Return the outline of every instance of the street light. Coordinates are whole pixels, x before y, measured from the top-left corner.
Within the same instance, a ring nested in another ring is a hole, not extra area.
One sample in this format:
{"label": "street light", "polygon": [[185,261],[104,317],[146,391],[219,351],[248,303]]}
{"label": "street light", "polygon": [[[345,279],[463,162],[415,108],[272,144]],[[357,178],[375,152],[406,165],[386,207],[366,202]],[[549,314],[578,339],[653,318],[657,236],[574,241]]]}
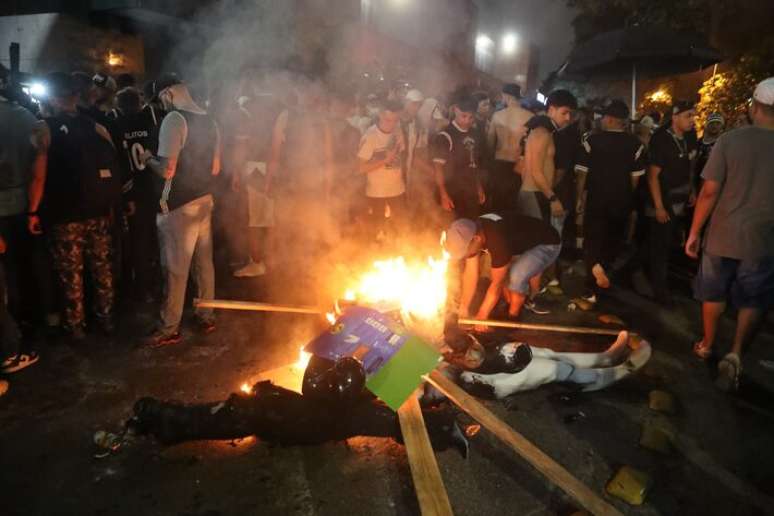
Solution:
{"label": "street light", "polygon": [[513,33],[508,33],[503,36],[501,44],[501,49],[504,54],[511,54],[516,51],[517,41],[517,36]]}
{"label": "street light", "polygon": [[490,48],[494,43],[492,39],[488,36],[484,34],[479,34],[476,39],[476,51],[482,53],[488,52]]}

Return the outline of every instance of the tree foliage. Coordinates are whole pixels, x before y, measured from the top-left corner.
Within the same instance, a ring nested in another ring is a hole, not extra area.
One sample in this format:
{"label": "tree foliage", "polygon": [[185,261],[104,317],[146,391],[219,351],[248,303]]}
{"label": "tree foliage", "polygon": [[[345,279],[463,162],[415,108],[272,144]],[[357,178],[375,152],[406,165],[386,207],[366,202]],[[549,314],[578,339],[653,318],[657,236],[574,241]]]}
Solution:
{"label": "tree foliage", "polygon": [[697,105],[697,123],[700,130],[709,114],[717,111],[723,115],[728,125],[734,125],[739,118],[745,114],[748,108],[748,103],[756,84],[772,74],[771,62],[774,62],[765,56],[755,55],[740,58],[735,64],[726,71],[716,74],[705,81],[699,91],[700,101]]}

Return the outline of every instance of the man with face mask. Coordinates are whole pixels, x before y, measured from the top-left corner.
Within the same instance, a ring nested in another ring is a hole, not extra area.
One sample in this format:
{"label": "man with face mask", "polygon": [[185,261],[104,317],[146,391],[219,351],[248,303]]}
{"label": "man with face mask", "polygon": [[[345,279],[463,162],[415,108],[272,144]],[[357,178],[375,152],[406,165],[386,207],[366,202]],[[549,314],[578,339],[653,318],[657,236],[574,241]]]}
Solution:
{"label": "man with face mask", "polygon": [[646,213],[649,218],[649,247],[650,277],[657,300],[662,303],[672,303],[672,297],[667,285],[667,271],[669,256],[681,223],[685,218],[686,208],[692,196],[692,187],[691,183],[692,163],[696,156],[696,142],[687,135],[694,127],[695,111],[693,103],[686,101],[677,101],[672,107],[671,123],[656,132],[651,139],[649,151],[650,165],[647,172],[647,182],[650,195]]}
{"label": "man with face mask", "polygon": [[[148,337],[146,344],[152,348],[178,343],[182,340],[180,329],[189,272],[193,271],[199,299],[210,299],[214,298],[214,275],[211,221],[214,202],[212,194],[213,178],[220,173],[220,134],[216,122],[192,99],[187,87],[176,76],[170,75],[157,80],[158,96],[168,113],[161,124],[157,157],[146,149],[142,161],[153,170],[159,212],[156,217],[162,261],[166,276],[165,298],[162,305],[159,327]],[[195,322],[199,331],[205,335],[215,330],[214,316],[211,309],[197,309]]]}
{"label": "man with face mask", "polygon": [[431,147],[431,154],[441,206],[446,211],[453,212],[457,217],[474,218],[478,216],[486,199],[479,175],[480,159],[479,147],[482,143],[477,141],[472,130],[478,106],[474,99],[466,98],[454,106],[454,120],[443,130],[434,137]]}
{"label": "man with face mask", "polygon": [[697,153],[693,188],[697,191],[700,189],[701,173],[709,158],[712,148],[725,129],[725,118],[719,113],[715,112],[708,116],[702,137],[699,141]]}

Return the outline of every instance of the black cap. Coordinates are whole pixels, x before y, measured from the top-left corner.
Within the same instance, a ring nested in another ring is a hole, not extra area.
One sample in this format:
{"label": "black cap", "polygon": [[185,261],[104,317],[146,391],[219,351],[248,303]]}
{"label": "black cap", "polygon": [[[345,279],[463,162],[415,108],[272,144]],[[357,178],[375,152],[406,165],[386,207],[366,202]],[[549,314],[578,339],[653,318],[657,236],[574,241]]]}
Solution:
{"label": "black cap", "polygon": [[694,109],[695,103],[691,101],[683,100],[678,100],[673,103],[671,111],[672,115],[680,114],[680,113]]}
{"label": "black cap", "polygon": [[604,107],[601,114],[604,116],[609,116],[615,118],[624,120],[629,117],[629,109],[626,103],[619,99],[614,99],[608,104]]}
{"label": "black cap", "polygon": [[158,96],[159,93],[165,89],[178,84],[182,84],[182,82],[175,73],[168,73],[162,75],[155,81],[154,88],[154,97]]}
{"label": "black cap", "polygon": [[456,108],[463,112],[472,113],[476,113],[478,109],[478,102],[471,97],[465,97],[456,103]]}
{"label": "black cap", "polygon": [[52,97],[66,97],[78,94],[78,87],[76,82],[70,74],[62,72],[53,72],[45,75],[45,82],[48,88],[49,95]]}
{"label": "black cap", "polygon": [[508,83],[503,86],[502,93],[509,95],[516,98],[521,98],[521,88],[519,84],[513,83]]}

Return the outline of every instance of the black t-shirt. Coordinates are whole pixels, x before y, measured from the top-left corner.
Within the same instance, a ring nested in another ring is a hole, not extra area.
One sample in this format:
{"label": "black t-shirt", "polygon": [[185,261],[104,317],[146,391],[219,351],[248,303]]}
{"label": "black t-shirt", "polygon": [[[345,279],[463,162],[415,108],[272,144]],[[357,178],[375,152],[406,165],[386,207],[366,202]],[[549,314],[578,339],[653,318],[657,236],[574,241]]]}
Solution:
{"label": "black t-shirt", "polygon": [[589,172],[586,182],[587,196],[587,209],[594,212],[605,211],[626,211],[631,209],[634,197],[630,178],[645,175],[645,149],[639,140],[631,134],[621,131],[603,131],[596,133],[586,133],[582,139],[582,149],[575,170]]}
{"label": "black t-shirt", "polygon": [[702,138],[698,143],[696,162],[696,171],[695,180],[697,184],[693,185],[697,187],[701,180],[701,174],[708,160],[712,150],[717,140],[717,139],[710,142],[707,142]]}
{"label": "black t-shirt", "polygon": [[560,130],[554,132],[555,154],[554,162],[556,170],[564,170],[565,172],[561,180],[555,187],[555,192],[565,209],[573,209],[575,197],[575,187],[574,176],[572,173],[581,152],[581,136],[578,121]]}
{"label": "black t-shirt", "polygon": [[560,238],[556,230],[548,223],[538,219],[518,214],[516,211],[508,211],[500,214],[492,213],[482,215],[477,219],[483,230],[485,241],[485,248],[490,254],[493,268],[498,268],[508,265],[513,257],[539,245],[560,245]]}
{"label": "black t-shirt", "polygon": [[149,149],[155,156],[158,146],[158,133],[159,129],[150,111],[143,110],[137,113],[128,115],[120,114],[112,123],[109,129],[120,158],[121,173],[123,188],[125,199],[154,202],[152,172],[140,159],[144,151]]}
{"label": "black t-shirt", "polygon": [[443,130],[434,136],[431,148],[431,157],[434,162],[443,164],[446,187],[448,191],[471,191],[475,195],[478,182],[477,176],[478,172],[480,155],[479,149],[481,144],[476,138],[474,130],[461,131],[453,121]]}
{"label": "black t-shirt", "polygon": [[669,127],[657,131],[652,137],[649,148],[649,160],[650,164],[660,167],[661,171],[659,178],[665,207],[685,203],[688,199],[690,190],[691,170],[691,160],[696,156],[696,140],[687,134],[682,138],[677,137]]}

